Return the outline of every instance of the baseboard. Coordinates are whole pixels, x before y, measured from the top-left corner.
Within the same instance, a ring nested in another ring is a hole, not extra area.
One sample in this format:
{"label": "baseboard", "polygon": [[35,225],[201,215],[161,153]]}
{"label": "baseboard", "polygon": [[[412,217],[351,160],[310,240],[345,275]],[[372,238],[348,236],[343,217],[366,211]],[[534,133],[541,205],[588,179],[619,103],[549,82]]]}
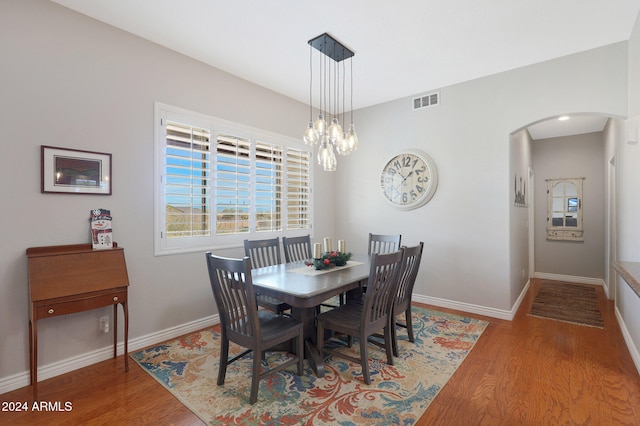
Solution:
{"label": "baseboard", "polygon": [[[82,368],[99,362],[107,360],[113,357],[113,345],[69,358],[50,364],[38,367],[38,379],[40,381]],[[129,339],[128,346],[129,353],[149,346],[205,328],[220,323],[218,314],[146,335],[137,338]],[[30,385],[30,371],[26,371],[0,379],[0,394]],[[117,346],[117,354],[121,356],[124,352],[124,342],[119,342]]]}
{"label": "baseboard", "polygon": [[640,373],[640,353],[633,340],[627,328],[622,316],[616,305],[615,310],[615,314],[620,328],[627,347],[636,367],[637,371]]}
{"label": "baseboard", "polygon": [[444,299],[433,297],[413,294],[412,300],[416,302],[466,312],[480,315],[509,320],[513,318],[509,311],[492,308]]}
{"label": "baseboard", "polygon": [[546,273],[538,272],[533,273],[533,278],[545,279],[550,280],[560,281],[572,283],[576,283],[593,285],[597,285],[605,287],[605,281],[601,278],[582,277],[557,274]]}

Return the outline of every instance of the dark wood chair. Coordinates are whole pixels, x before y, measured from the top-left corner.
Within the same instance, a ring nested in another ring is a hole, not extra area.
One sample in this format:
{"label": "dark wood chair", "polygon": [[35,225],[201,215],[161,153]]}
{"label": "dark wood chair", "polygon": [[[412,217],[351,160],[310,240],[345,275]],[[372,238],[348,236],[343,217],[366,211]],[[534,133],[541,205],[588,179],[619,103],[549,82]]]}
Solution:
{"label": "dark wood chair", "polygon": [[369,233],[368,255],[370,255],[373,253],[387,253],[397,251],[401,248],[401,235],[391,235],[375,234]]}
{"label": "dark wood chair", "polygon": [[[297,363],[297,374],[302,377],[304,352],[303,345],[303,324],[295,319],[278,315],[272,312],[258,309],[252,280],[250,259],[246,257],[242,259],[232,259],[215,256],[207,251],[206,256],[211,285],[221,322],[221,339],[220,362],[217,381],[217,385],[224,385],[227,366],[253,350],[253,365],[249,403],[254,404],[257,400],[259,381],[266,376],[277,372]],[[261,354],[266,350],[289,341],[295,342],[295,357],[274,368],[261,372]],[[242,353],[229,360],[229,341],[248,349]]]}
{"label": "dark wood chair", "polygon": [[[383,254],[393,252],[400,250],[401,244],[401,234],[393,235],[375,234],[369,233],[368,248],[368,254],[379,253]],[[347,298],[352,300],[361,301],[363,295],[366,291],[367,284],[364,280],[361,284],[360,288],[352,290],[348,293]]]}
{"label": "dark wood chair", "polygon": [[[245,256],[249,257],[253,268],[259,268],[276,265],[282,263],[280,251],[279,237],[271,239],[257,240],[244,240]],[[290,305],[274,297],[257,294],[257,305],[276,313],[281,314],[291,309]]]}
{"label": "dark wood chair", "polygon": [[310,239],[310,235],[304,235],[306,236],[294,237],[283,237],[282,241],[283,243],[283,248],[285,256],[285,262],[289,263],[290,262],[308,260],[312,259],[312,251]]}
{"label": "dark wood chair", "polygon": [[[388,364],[393,365],[392,342],[390,319],[401,269],[402,251],[398,251],[393,253],[383,254],[372,253],[370,275],[368,281],[368,289],[362,303],[348,303],[317,316],[317,345],[320,352],[327,352],[339,357],[361,364],[362,368],[363,379],[366,384],[371,384],[368,362],[368,337],[382,330],[384,335],[384,347],[386,352]],[[360,358],[351,357],[338,349],[329,349],[324,346],[325,329],[359,338],[360,344]]]}
{"label": "dark wood chair", "polygon": [[[395,301],[393,305],[393,312],[390,318],[393,346],[393,352],[394,356],[398,356],[396,325],[407,329],[408,338],[410,342],[414,343],[414,336],[412,327],[411,312],[411,301],[413,290],[420,264],[423,250],[424,243],[420,242],[417,246],[403,248],[403,253],[402,264],[397,293]],[[396,322],[396,316],[405,313],[405,323]]]}

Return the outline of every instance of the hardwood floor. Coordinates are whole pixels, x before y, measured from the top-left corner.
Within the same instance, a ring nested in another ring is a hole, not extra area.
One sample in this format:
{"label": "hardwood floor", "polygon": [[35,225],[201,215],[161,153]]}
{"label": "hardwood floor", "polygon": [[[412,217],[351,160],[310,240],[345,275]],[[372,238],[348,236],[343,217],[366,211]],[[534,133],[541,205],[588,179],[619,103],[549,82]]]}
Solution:
{"label": "hardwood floor", "polygon": [[[436,309],[487,320],[491,323],[468,357],[431,404],[417,425],[640,425],[640,378],[624,342],[615,317],[613,303],[605,299],[602,289],[598,288],[605,329],[598,329],[527,316],[533,296],[538,288],[538,280],[534,281],[514,321],[506,321],[434,307]],[[40,401],[60,402],[63,410],[66,402],[71,402],[71,411],[57,412],[32,412],[31,386],[0,395],[0,403],[27,402],[30,412],[0,412],[0,424],[25,425],[89,424],[96,425],[137,425],[146,424],[169,425],[202,425],[201,420],[179,402],[135,363],[131,362],[129,373],[124,374],[124,364],[120,357],[68,373],[39,383]]]}

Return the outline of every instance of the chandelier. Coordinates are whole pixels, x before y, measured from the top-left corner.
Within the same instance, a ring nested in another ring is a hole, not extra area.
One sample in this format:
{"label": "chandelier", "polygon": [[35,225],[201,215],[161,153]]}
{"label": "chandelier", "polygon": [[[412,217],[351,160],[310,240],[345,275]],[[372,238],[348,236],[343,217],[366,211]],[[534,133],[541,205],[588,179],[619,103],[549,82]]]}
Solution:
{"label": "chandelier", "polygon": [[[348,155],[358,147],[358,139],[353,121],[353,68],[352,59],[354,53],[329,34],[325,33],[308,41],[310,53],[309,63],[310,69],[309,101],[310,111],[310,120],[303,137],[305,144],[313,146],[319,144],[317,156],[318,164],[322,165],[325,171],[335,171],[337,164],[337,155]],[[344,60],[350,59],[350,98],[349,127],[346,132],[339,122],[345,123],[345,104],[346,68]],[[314,90],[313,69],[314,49],[320,52],[318,62],[317,94],[318,114],[314,122],[313,105],[313,94]],[[330,125],[326,120],[331,117]]]}

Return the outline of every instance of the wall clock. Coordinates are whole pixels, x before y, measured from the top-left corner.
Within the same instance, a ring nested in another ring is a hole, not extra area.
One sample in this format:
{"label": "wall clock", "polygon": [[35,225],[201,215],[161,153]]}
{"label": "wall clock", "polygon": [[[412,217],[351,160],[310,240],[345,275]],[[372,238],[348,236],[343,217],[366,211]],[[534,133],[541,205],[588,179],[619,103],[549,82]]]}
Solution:
{"label": "wall clock", "polygon": [[426,154],[418,150],[408,150],[392,157],[383,168],[380,179],[381,189],[386,199],[395,207],[402,210],[408,210],[417,208],[427,203],[433,196],[437,187],[437,172],[434,161]]}

